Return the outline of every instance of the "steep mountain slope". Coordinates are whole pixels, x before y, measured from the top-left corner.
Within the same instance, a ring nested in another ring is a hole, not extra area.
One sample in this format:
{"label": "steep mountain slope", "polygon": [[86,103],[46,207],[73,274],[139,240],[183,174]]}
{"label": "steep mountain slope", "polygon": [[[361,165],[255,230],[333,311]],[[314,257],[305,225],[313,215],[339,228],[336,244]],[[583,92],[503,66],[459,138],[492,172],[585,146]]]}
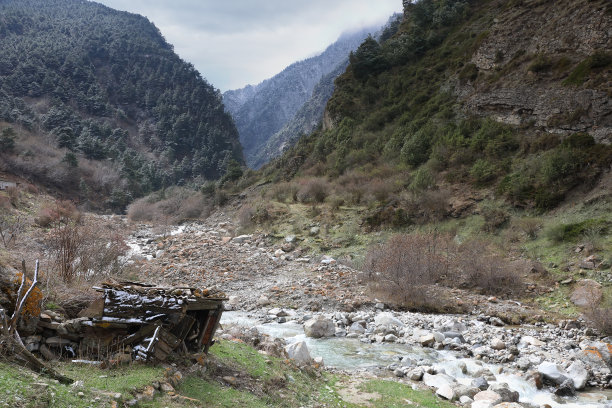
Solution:
{"label": "steep mountain slope", "polygon": [[271,136],[280,130],[310,98],[314,88],[322,78],[333,71],[337,71],[350,52],[357,48],[372,29],[368,28],[357,32],[343,35],[338,41],[327,48],[322,54],[291,65],[275,76],[255,86],[248,86],[242,89],[225,92],[223,96],[224,102],[235,121],[246,158],[247,164],[252,167],[258,167],[269,159],[258,154]]}
{"label": "steep mountain slope", "polygon": [[179,58],[154,25],[142,16],[116,11],[95,3],[78,0],[60,0],[51,2],[42,0],[5,0],[0,3],[0,117],[12,130],[12,152],[3,151],[2,167],[6,171],[59,188],[66,193],[92,199],[91,190],[98,190],[102,197],[114,193],[120,207],[131,198],[173,183],[181,183],[198,178],[212,179],[223,175],[230,160],[243,161],[236,129],[230,117],[224,110],[220,93],[204,80],[192,66]]}
{"label": "steep mountain slope", "polygon": [[[554,208],[574,187],[590,188],[612,161],[612,115],[611,94],[612,40],[608,29],[612,24],[611,5],[604,1],[563,1],[529,0],[508,2],[498,1],[448,1],[423,0],[405,3],[405,16],[398,33],[383,42],[368,38],[351,57],[349,69],[336,80],[336,89],[326,108],[323,129],[300,141],[298,145],[266,171],[286,179],[296,175],[325,175],[333,179],[350,172],[370,176],[391,171],[402,175],[389,189],[398,194],[407,190],[415,194],[449,188],[459,195],[466,195],[466,189],[481,190],[521,207]],[[388,203],[403,215],[394,221],[406,223],[417,208],[404,198]]]}
{"label": "steep mountain slope", "polygon": [[251,166],[258,168],[280,155],[295,144],[300,137],[311,133],[321,122],[327,101],[331,98],[334,88],[334,80],[346,70],[349,61],[347,56],[344,62],[340,64],[330,73],[322,77],[318,84],[314,87],[311,98],[298,110],[293,118],[283,126],[283,128],[271,136],[265,144],[258,146],[253,155],[254,159]]}

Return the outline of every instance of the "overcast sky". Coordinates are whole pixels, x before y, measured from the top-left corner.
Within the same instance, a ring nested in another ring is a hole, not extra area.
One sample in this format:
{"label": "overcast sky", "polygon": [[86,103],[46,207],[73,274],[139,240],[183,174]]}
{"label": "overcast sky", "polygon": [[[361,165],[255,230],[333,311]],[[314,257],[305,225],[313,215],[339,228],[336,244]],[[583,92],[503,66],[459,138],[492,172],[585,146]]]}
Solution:
{"label": "overcast sky", "polygon": [[256,84],[274,75],[292,63],[320,53],[346,31],[376,24],[382,24],[395,12],[402,11],[402,0],[192,0],[96,0],[110,7],[144,15],[158,27],[168,42],[172,44],[178,55],[195,66],[207,80],[222,91],[239,88],[249,84]]}

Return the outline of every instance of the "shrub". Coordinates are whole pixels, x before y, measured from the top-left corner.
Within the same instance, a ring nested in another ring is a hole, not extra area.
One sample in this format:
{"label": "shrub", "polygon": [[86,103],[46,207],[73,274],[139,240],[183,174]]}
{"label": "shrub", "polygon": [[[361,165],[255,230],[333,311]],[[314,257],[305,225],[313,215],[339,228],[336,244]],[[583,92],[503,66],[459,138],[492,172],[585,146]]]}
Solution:
{"label": "shrub", "polygon": [[535,73],[544,72],[550,70],[553,66],[553,62],[550,57],[542,54],[538,54],[535,59],[528,68],[527,70]]}
{"label": "shrub", "polygon": [[422,166],[413,174],[413,178],[408,188],[412,193],[418,193],[428,189],[435,185],[435,180],[432,174],[428,168],[424,166]]}
{"label": "shrub", "polygon": [[485,231],[490,232],[495,232],[507,222],[510,218],[510,213],[508,208],[505,204],[498,202],[486,200],[481,203],[480,207],[480,211],[485,221],[483,227]]}
{"label": "shrub", "polygon": [[480,184],[484,184],[493,180],[497,177],[497,170],[495,165],[491,164],[488,160],[484,159],[478,159],[474,164],[470,170],[470,175],[476,183]]}
{"label": "shrub", "polygon": [[593,307],[586,310],[585,313],[586,318],[592,323],[594,327],[598,329],[602,335],[607,336],[612,336],[612,307]]}
{"label": "shrub", "polygon": [[542,227],[542,221],[536,218],[522,218],[514,222],[516,227],[526,235],[530,239],[536,239],[538,233]]}
{"label": "shrub", "polygon": [[606,233],[609,229],[612,223],[603,219],[588,219],[583,221],[574,223],[553,225],[546,229],[545,234],[548,239],[555,243],[568,242],[575,242],[584,237],[587,232],[596,228],[602,233]]}
{"label": "shrub", "polygon": [[388,180],[384,181],[384,180],[377,179],[369,183],[366,188],[369,196],[371,196],[374,200],[384,204],[388,200],[394,189],[392,183],[392,181]]}
{"label": "shrub", "polygon": [[464,286],[475,288],[480,288],[483,293],[488,294],[496,295],[518,293],[522,287],[522,281],[520,276],[512,265],[504,258],[487,250],[487,243],[476,240],[472,240],[462,244],[458,249],[457,256],[459,261],[460,267],[456,281],[462,282]]}
{"label": "shrub", "polygon": [[305,182],[299,190],[297,194],[298,200],[303,203],[323,203],[328,194],[328,186],[326,182],[320,179],[312,179]]}
{"label": "shrub", "polygon": [[283,203],[289,200],[294,202],[298,201],[298,194],[299,188],[295,183],[287,182],[275,184],[268,189],[268,195],[275,200],[279,202]]}
{"label": "shrub", "polygon": [[255,211],[253,207],[248,204],[244,204],[238,211],[237,217],[239,228],[250,228],[253,224],[253,218]]}
{"label": "shrub", "polygon": [[390,238],[385,244],[374,246],[368,251],[364,263],[364,269],[370,288],[375,292],[383,294],[387,299],[405,306],[421,309],[431,308],[435,300],[427,298],[425,286],[438,282],[448,271],[448,260],[444,253],[445,247],[452,241],[431,235],[412,234],[414,235],[396,235]]}

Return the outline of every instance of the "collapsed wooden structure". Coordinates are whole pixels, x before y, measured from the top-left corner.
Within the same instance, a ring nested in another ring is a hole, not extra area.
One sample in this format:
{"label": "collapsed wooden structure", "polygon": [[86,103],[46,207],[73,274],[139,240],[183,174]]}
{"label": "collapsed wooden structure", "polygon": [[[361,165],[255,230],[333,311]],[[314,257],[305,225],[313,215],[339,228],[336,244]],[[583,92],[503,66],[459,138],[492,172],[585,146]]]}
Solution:
{"label": "collapsed wooden structure", "polygon": [[226,299],[225,294],[214,289],[203,289],[187,287],[170,287],[166,288],[134,282],[108,282],[95,289],[103,295],[80,312],[78,318],[65,320],[57,314],[50,311],[43,312],[40,317],[39,328],[39,335],[27,337],[25,343],[29,350],[42,354],[45,358],[50,359],[61,356],[94,360],[111,360],[119,358],[125,358],[149,361],[163,361],[173,352],[207,353],[211,345],[223,311],[223,303]]}
{"label": "collapsed wooden structure", "polygon": [[95,302],[79,316],[91,318],[90,326],[95,332],[106,331],[114,332],[118,335],[113,337],[111,347],[117,349],[129,346],[136,352],[136,358],[148,360],[164,360],[173,350],[182,345],[186,351],[196,352],[203,351],[207,353],[223,312],[223,301],[227,300],[224,293],[213,289],[203,289],[187,287],[162,288],[144,284],[130,282],[106,283],[95,289],[103,293],[103,298]]}

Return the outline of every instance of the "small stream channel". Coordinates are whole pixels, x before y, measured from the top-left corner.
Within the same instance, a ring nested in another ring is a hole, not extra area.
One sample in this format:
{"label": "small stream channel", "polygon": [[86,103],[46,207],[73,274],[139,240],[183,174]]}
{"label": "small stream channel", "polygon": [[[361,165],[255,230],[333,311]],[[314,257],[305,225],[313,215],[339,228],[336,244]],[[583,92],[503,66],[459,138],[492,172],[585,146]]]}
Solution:
{"label": "small stream channel", "polygon": [[612,407],[612,391],[594,391],[580,392],[574,397],[561,398],[545,390],[538,390],[528,382],[512,372],[504,373],[501,365],[485,364],[473,359],[459,358],[451,351],[437,351],[433,349],[394,343],[381,343],[367,344],[356,339],[342,338],[312,339],[306,336],[301,325],[296,322],[278,323],[264,323],[245,312],[233,311],[225,311],[220,323],[225,327],[236,326],[257,328],[260,333],[283,339],[288,343],[305,341],[313,357],[318,356],[323,358],[326,366],[344,370],[372,370],[385,367],[390,364],[398,361],[400,357],[408,357],[421,365],[430,365],[438,370],[442,368],[449,375],[457,379],[459,383],[469,385],[473,378],[463,373],[460,367],[464,362],[470,373],[478,368],[488,368],[494,373],[498,382],[507,383],[511,389],[519,392],[520,397],[519,401],[540,406],[547,404],[554,408],[595,408]]}

